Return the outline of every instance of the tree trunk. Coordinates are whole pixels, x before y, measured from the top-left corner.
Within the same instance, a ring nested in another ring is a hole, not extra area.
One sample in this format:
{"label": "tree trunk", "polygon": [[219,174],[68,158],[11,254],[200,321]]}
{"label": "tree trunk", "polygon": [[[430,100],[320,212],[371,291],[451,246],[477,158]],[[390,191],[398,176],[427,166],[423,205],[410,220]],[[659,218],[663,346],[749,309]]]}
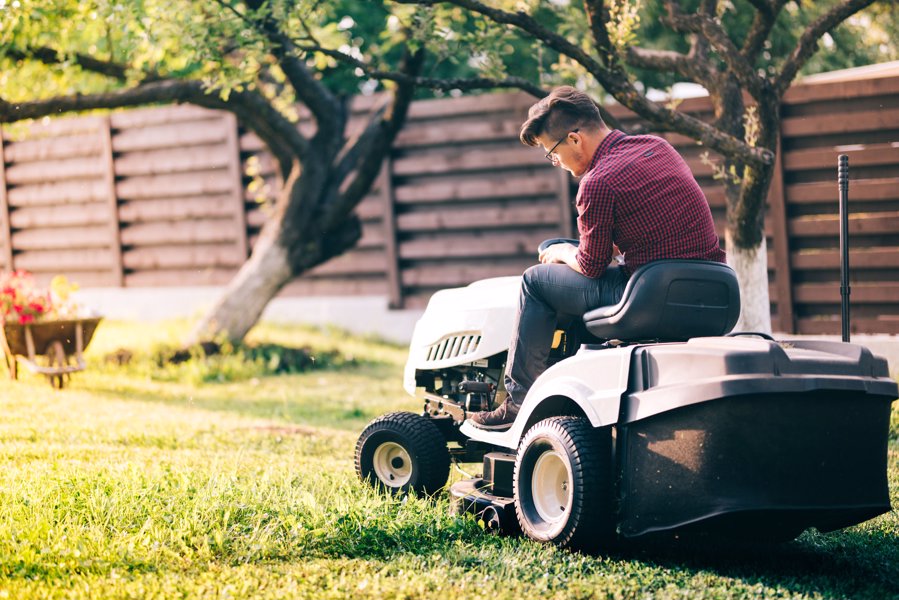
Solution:
{"label": "tree trunk", "polygon": [[767,254],[766,241],[763,236],[759,245],[753,248],[741,248],[733,241],[730,229],[726,233],[726,242],[728,263],[736,272],[741,292],[741,312],[740,317],[735,327],[735,331],[752,331],[766,333],[771,333],[770,305],[767,266]]}
{"label": "tree trunk", "polygon": [[293,276],[288,259],[288,250],[281,245],[277,232],[280,227],[279,223],[273,221],[266,223],[249,259],[242,266],[237,274],[229,283],[217,302],[194,328],[187,340],[187,346],[208,340],[224,333],[230,341],[241,341],[250,329],[255,325],[268,303]]}

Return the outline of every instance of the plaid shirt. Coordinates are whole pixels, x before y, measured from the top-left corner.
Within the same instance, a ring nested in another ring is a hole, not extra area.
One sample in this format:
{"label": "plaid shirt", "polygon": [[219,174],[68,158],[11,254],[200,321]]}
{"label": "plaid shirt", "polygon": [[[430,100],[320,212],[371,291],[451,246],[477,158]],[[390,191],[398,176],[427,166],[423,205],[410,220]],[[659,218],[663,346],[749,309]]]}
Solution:
{"label": "plaid shirt", "polygon": [[725,252],[721,250],[707,201],[685,161],[666,140],[653,136],[628,136],[614,129],[601,143],[579,185],[576,201],[580,242],[576,258],[584,274],[592,278],[600,277],[612,259],[612,242],[616,243],[625,257],[623,268],[629,275],[644,264],[661,259],[697,259],[725,262]]}

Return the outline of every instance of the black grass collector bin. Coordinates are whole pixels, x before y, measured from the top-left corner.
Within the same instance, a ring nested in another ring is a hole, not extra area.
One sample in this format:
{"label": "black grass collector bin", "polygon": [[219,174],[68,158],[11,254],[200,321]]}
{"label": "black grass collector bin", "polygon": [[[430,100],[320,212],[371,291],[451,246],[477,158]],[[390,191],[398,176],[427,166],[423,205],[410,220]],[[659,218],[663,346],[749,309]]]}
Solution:
{"label": "black grass collector bin", "polygon": [[704,533],[771,540],[792,538],[809,527],[827,531],[858,523],[890,510],[886,468],[891,403],[895,398],[896,383],[890,379],[886,362],[858,345],[817,342],[780,343],[750,338],[722,353],[712,338],[681,345],[647,347],[636,351],[629,395],[623,400],[617,440],[619,531],[624,538],[666,533]]}

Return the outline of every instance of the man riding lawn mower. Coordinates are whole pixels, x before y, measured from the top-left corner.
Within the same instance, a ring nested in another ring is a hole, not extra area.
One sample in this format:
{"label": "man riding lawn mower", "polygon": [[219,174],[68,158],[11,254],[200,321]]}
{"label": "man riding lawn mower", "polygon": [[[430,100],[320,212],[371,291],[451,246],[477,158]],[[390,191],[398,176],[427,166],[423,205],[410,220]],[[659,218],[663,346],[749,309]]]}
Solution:
{"label": "man riding lawn mower", "polygon": [[[487,280],[435,294],[415,329],[405,373],[406,390],[424,399],[424,414],[388,413],[369,424],[356,445],[356,468],[360,477],[395,492],[435,493],[446,484],[451,461],[483,463],[483,475],[451,486],[456,510],[474,512],[492,527],[573,549],[600,549],[616,540],[663,534],[723,534],[735,538],[787,540],[811,526],[826,531],[864,521],[890,509],[886,477],[887,441],[891,404],[899,392],[884,360],[855,344],[816,341],[781,343],[759,334],[730,334],[741,310],[736,276],[724,262],[706,201],[684,162],[664,140],[650,136],[630,137],[605,127],[589,97],[562,87],[533,107],[520,135],[525,144],[544,146],[547,158],[581,178],[577,199],[579,240],[547,240],[539,249],[540,263],[522,276]],[[610,268],[614,242],[625,256],[622,265]]]}

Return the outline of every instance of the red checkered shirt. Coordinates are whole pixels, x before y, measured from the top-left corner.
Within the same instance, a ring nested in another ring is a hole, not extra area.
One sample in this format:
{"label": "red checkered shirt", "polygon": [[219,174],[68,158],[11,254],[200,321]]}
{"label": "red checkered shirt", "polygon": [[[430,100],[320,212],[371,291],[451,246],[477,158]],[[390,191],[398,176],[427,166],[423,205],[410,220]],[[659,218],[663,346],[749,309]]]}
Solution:
{"label": "red checkered shirt", "polygon": [[725,253],[720,247],[708,203],[685,161],[667,141],[655,136],[626,136],[622,131],[612,130],[597,148],[587,172],[580,181],[576,202],[580,243],[576,258],[585,276],[599,278],[612,260],[612,243],[617,244],[625,258],[623,268],[629,275],[644,264],[661,259],[697,259],[725,262]]}

